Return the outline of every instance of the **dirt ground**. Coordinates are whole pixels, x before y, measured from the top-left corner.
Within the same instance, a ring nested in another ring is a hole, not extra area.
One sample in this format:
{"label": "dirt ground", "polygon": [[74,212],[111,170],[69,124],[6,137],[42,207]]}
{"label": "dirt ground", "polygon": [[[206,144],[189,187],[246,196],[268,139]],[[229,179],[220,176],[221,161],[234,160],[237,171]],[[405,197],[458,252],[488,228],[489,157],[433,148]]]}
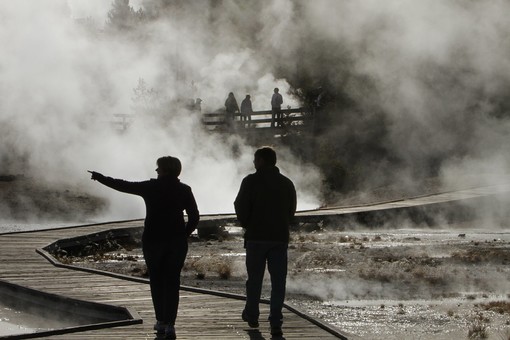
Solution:
{"label": "dirt ground", "polygon": [[[451,229],[360,231],[319,230],[312,232],[294,232],[289,250],[288,302],[350,334],[353,339],[510,339],[510,231],[496,230],[490,231],[458,224]],[[243,241],[240,234],[235,230],[222,240],[196,240],[190,243],[190,249],[183,273],[182,285],[243,294],[245,278]],[[140,276],[146,275],[140,248],[75,259],[76,264]],[[269,297],[269,284],[267,272],[263,297]]]}

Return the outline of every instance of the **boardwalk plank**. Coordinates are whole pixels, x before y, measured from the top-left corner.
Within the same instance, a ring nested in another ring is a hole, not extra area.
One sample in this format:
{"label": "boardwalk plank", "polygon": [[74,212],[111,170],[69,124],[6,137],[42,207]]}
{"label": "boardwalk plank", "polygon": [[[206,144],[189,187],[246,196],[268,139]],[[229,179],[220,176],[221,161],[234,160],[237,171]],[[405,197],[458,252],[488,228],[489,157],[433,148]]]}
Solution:
{"label": "boardwalk plank", "polygon": [[[87,331],[47,337],[49,339],[154,339],[152,328],[154,317],[148,284],[127,281],[112,277],[55,267],[35,251],[58,240],[96,233],[113,229],[139,227],[143,225],[142,220],[132,220],[68,228],[52,229],[30,232],[0,234],[0,279],[63,296],[127,307],[136,311],[143,320],[143,324]],[[249,330],[239,316],[245,302],[239,300],[187,291],[183,291],[176,327],[180,339],[219,339],[223,340],[236,339],[270,339],[266,322],[261,323],[260,334]],[[340,207],[301,212],[296,216],[312,218],[332,216],[336,217],[382,211],[395,211],[430,205],[439,205],[466,199],[476,199],[510,192],[510,184],[469,189],[394,201],[348,207]],[[334,339],[338,337],[317,326],[316,324],[285,309],[284,314],[285,321],[284,328],[285,339]],[[205,215],[203,219],[213,219],[234,218],[234,215]],[[267,305],[261,305],[262,316],[268,313]]]}
{"label": "boardwalk plank", "polygon": [[[143,320],[143,324],[56,335],[44,338],[69,340],[78,339],[155,339],[152,328],[154,317],[149,285],[96,274],[55,267],[35,251],[59,239],[91,234],[114,228],[124,228],[142,225],[139,220],[123,223],[113,223],[81,227],[8,234],[0,234],[0,279],[39,290],[68,297],[126,307],[136,311]],[[241,319],[240,314],[245,301],[187,291],[182,291],[179,313],[176,326],[179,339],[219,339],[223,340],[236,339],[256,339]],[[285,310],[284,315],[285,320],[284,329],[286,339],[336,339],[337,337],[295,314]],[[269,339],[268,323],[264,321],[260,328],[261,335],[257,339]],[[263,316],[268,314],[267,305],[261,305]]]}

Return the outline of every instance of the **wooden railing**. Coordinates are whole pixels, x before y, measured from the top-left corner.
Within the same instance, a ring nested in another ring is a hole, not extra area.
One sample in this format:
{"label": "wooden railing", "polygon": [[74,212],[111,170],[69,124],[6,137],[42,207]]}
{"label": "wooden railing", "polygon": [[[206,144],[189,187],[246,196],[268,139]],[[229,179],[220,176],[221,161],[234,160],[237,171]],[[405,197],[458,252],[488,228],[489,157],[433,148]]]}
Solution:
{"label": "wooden railing", "polygon": [[134,119],[134,115],[132,114],[123,114],[117,113],[119,114],[113,114],[114,119],[112,122],[116,130],[125,131],[133,121]]}
{"label": "wooden railing", "polygon": [[[252,113],[250,121],[241,120],[241,116],[238,112],[234,114],[234,119],[228,118],[226,112],[203,113],[201,119],[204,126],[210,130],[221,129],[228,129],[234,127],[238,129],[250,129],[271,128],[272,114],[270,109],[265,111],[256,111]],[[311,111],[303,107],[299,108],[285,109],[281,110],[282,117],[280,126],[297,128],[302,127],[311,127],[313,123],[313,115]],[[113,114],[114,119],[112,123],[117,130],[126,131],[134,119],[134,114]],[[278,127],[277,121],[275,124]]]}
{"label": "wooden railing", "polygon": [[[237,127],[247,128],[270,128],[272,120],[272,113],[271,109],[266,111],[256,111],[251,114],[251,121],[241,120],[241,116],[240,113],[234,113],[234,121],[229,121],[228,115],[224,112],[204,113],[202,116],[202,123],[207,127],[211,129],[233,125]],[[313,119],[310,111],[304,108],[295,108],[291,109],[281,109],[282,117],[281,123],[284,127],[295,126],[303,126],[310,125]]]}

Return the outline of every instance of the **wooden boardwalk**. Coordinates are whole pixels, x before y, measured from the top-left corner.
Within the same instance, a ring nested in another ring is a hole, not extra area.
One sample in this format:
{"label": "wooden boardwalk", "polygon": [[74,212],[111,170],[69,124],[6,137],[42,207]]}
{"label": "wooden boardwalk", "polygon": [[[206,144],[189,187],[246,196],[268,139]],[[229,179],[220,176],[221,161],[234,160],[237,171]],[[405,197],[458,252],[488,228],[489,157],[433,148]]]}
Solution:
{"label": "wooden boardwalk", "polygon": [[378,228],[388,222],[402,221],[406,220],[411,221],[418,225],[423,223],[430,226],[459,221],[465,221],[476,218],[477,211],[476,207],[493,206],[502,196],[506,200],[510,199],[510,184],[496,185],[446,192],[384,202],[342,207],[330,207],[322,209],[298,212],[297,216],[301,222],[309,221],[314,222],[321,221],[329,223],[335,226],[363,226],[369,228]]}
{"label": "wooden boardwalk", "polygon": [[[228,120],[226,111],[198,113],[200,112],[192,112],[190,113],[200,114],[202,124],[207,130],[228,131],[236,130],[237,132],[252,130],[268,129],[276,131],[280,131],[280,128],[270,126],[272,119],[272,110],[265,110],[261,111],[256,111],[251,114],[251,122],[242,122],[240,113],[236,112],[232,121]],[[289,108],[281,110],[282,116],[281,125],[286,128],[291,128],[293,130],[313,129],[314,117],[311,108],[300,107],[298,108]],[[113,115],[113,119],[111,123],[114,128],[120,131],[126,131],[136,119],[136,114],[128,114],[118,113]]]}
{"label": "wooden boardwalk", "polygon": [[[0,279],[23,286],[50,293],[78,299],[126,307],[138,313],[144,322],[140,324],[57,335],[45,338],[50,339],[155,339],[152,328],[154,321],[154,314],[150,297],[149,286],[145,283],[54,266],[36,251],[60,239],[70,238],[112,229],[125,228],[141,226],[142,222],[139,220],[86,226],[18,233],[0,234]],[[250,330],[239,316],[244,304],[243,300],[190,291],[183,289],[176,328],[180,339],[270,339],[267,323],[262,322],[259,332]],[[297,213],[299,218],[324,218],[328,216],[353,216],[378,212],[413,210],[417,207],[438,206],[448,206],[456,202],[483,199],[497,195],[509,195],[510,185],[500,185],[482,188],[476,188],[388,202],[352,207],[338,207]],[[285,323],[283,328],[285,339],[330,339],[345,338],[340,332],[333,329],[327,330],[328,326],[305,315],[287,308],[284,312]],[[233,215],[225,215],[204,216],[204,221],[220,219],[234,219]],[[262,320],[268,315],[268,305],[261,304]]]}
{"label": "wooden boardwalk", "polygon": [[[140,221],[116,223],[19,233],[0,234],[0,279],[30,288],[67,297],[125,307],[135,311],[143,320],[143,324],[116,327],[50,336],[45,339],[154,339],[155,335],[153,330],[154,314],[148,284],[130,281],[98,274],[56,267],[45,258],[36,252],[36,248],[41,248],[59,239],[70,238],[111,229],[140,226]],[[245,303],[241,300],[187,291],[182,291],[176,328],[178,339],[270,339],[267,322],[262,322],[258,332],[251,330],[239,316]],[[285,322],[283,329],[285,339],[337,339],[342,337],[332,334],[306,318],[286,309],[284,313]],[[268,305],[261,304],[261,322],[268,316]]]}
{"label": "wooden boardwalk", "polygon": [[[202,124],[208,128],[214,130],[218,129],[222,132],[222,128],[230,131],[235,130],[239,132],[243,130],[256,130],[265,129],[278,130],[281,128],[275,127],[271,127],[272,117],[272,111],[268,110],[251,112],[251,122],[241,121],[241,114],[238,112],[233,115],[234,121],[229,121],[225,112],[202,113]],[[299,107],[301,108],[283,109],[281,111],[282,115],[281,126],[287,128],[292,128],[293,130],[302,129],[309,129],[313,128],[313,114],[309,108]]]}
{"label": "wooden boardwalk", "polygon": [[481,187],[476,187],[462,190],[450,191],[446,192],[395,200],[386,202],[340,207],[331,207],[324,209],[320,209],[309,211],[303,211],[298,213],[298,215],[344,215],[396,209],[405,209],[417,207],[425,207],[431,205],[436,205],[463,202],[467,200],[472,200],[488,198],[500,195],[507,195],[510,191],[510,183]]}

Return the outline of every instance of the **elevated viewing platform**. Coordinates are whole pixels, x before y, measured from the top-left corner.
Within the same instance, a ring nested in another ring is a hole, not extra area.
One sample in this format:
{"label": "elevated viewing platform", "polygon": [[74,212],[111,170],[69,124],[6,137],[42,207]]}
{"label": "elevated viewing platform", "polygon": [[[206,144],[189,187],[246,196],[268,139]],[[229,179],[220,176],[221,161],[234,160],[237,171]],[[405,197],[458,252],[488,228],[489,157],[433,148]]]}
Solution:
{"label": "elevated viewing platform", "polygon": [[310,129],[313,127],[314,115],[311,110],[303,107],[298,108],[281,109],[282,118],[280,122],[276,121],[274,127],[271,126],[272,118],[272,111],[270,110],[252,112],[250,116],[252,120],[242,120],[243,116],[239,113],[235,113],[233,121],[230,121],[225,112],[203,113],[202,116],[202,123],[210,130],[223,130],[233,128],[239,130],[243,129],[247,130],[262,129],[288,128],[292,127],[292,129]]}
{"label": "elevated viewing platform", "polygon": [[[251,121],[243,120],[240,112],[234,113],[234,119],[228,118],[225,111],[208,112],[202,113],[195,111],[190,111],[190,114],[200,114],[202,124],[206,130],[213,131],[223,132],[235,130],[235,131],[248,133],[256,130],[260,133],[263,130],[272,130],[290,129],[298,131],[304,130],[307,131],[313,131],[317,113],[312,112],[309,108],[302,107],[298,108],[289,108],[281,110],[282,118],[279,123],[275,121],[275,126],[271,127],[272,117],[272,110],[254,111],[251,115]],[[136,119],[136,114],[119,113],[113,114],[111,123],[114,128],[120,131],[126,131]]]}

